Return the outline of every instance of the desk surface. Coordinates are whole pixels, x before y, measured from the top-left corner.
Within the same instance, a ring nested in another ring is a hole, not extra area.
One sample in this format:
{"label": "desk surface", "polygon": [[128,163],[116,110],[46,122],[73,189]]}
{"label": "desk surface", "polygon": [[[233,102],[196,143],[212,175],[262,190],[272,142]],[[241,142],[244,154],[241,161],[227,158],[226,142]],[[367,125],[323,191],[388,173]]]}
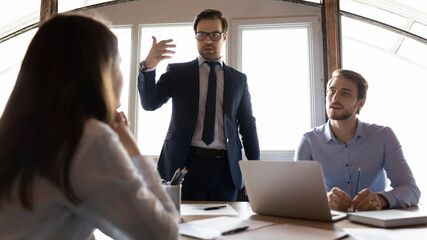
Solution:
{"label": "desk surface", "polygon": [[[248,202],[211,202],[189,201],[183,201],[182,204],[197,204],[206,203],[223,204],[227,203],[236,210],[240,214],[231,217],[236,217],[248,219],[258,220],[276,223],[281,224],[288,224],[314,228],[321,229],[340,231],[344,228],[372,228],[372,227],[365,225],[350,222],[349,220],[345,219],[335,222],[329,222],[315,221],[292,218],[279,217],[263,215],[260,215],[253,212]],[[181,222],[187,222],[214,217],[218,217],[218,215],[213,216],[201,215],[182,215],[181,218]],[[411,207],[406,210],[417,212],[421,211],[426,212],[425,208],[417,207]],[[413,228],[422,228],[424,237],[427,236],[427,225],[412,227]],[[189,240],[194,238],[184,236],[180,236],[180,240]],[[350,240],[355,238],[349,237],[345,238]]]}

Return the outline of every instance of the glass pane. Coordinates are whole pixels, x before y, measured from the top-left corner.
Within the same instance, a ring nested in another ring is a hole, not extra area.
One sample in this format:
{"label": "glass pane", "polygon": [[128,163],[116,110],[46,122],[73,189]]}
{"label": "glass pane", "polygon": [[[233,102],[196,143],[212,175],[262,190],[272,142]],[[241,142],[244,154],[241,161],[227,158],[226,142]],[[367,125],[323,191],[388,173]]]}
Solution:
{"label": "glass pane", "polygon": [[118,38],[118,46],[119,50],[122,60],[120,68],[123,75],[123,88],[121,96],[121,106],[118,111],[123,111],[128,116],[129,96],[129,81],[131,81],[130,76],[130,71],[131,49],[131,27],[112,27],[111,30]]}
{"label": "glass pane", "polygon": [[399,35],[390,31],[384,29],[373,25],[346,17],[341,17],[342,29],[342,35],[347,38],[351,38],[360,41],[378,48],[381,48],[388,51],[392,48],[396,40],[398,39]]}
{"label": "glass pane", "polygon": [[58,12],[64,12],[87,6],[88,6],[100,3],[109,2],[112,0],[58,0]]}
{"label": "glass pane", "polygon": [[[172,58],[160,62],[156,69],[156,76],[157,80],[166,70],[167,65],[170,63],[191,61],[197,58],[198,54],[192,23],[182,25],[165,25],[143,26],[141,29],[141,48],[140,61],[144,60],[148,53],[152,45],[152,36],[156,37],[157,41],[169,39],[174,39],[174,44],[176,44],[175,53]],[[139,102],[138,106],[139,108],[138,125],[138,144],[141,150],[142,154],[149,155],[159,155],[169,125],[171,114],[171,100],[159,109],[152,111],[144,111]],[[224,44],[223,51],[227,48]]]}
{"label": "glass pane", "polygon": [[[425,108],[425,96],[424,92],[427,87],[427,82],[425,76],[427,76],[427,67],[422,67],[420,62],[416,59],[407,59],[383,50],[370,42],[361,41],[353,36],[343,35],[343,68],[354,70],[362,74],[367,80],[369,84],[369,90],[366,103],[361,112],[359,118],[363,121],[374,123],[391,127],[395,132],[402,146],[404,154],[414,174],[421,192],[427,192],[427,185],[423,184],[427,181],[427,176],[424,171],[425,167],[424,152],[425,144],[420,138],[427,135],[427,129],[423,127],[427,116],[427,112],[422,110]],[[369,34],[362,29],[355,29],[350,25],[342,24],[343,32],[356,32],[361,36]],[[422,197],[425,201],[427,199],[423,194]]]}
{"label": "glass pane", "polygon": [[340,9],[344,11],[356,14],[365,17],[382,22],[395,27],[399,28],[403,28],[407,20],[405,17],[396,14],[382,9],[352,0],[340,0]]}
{"label": "glass pane", "polygon": [[[257,124],[260,145],[261,151],[278,150],[294,150],[298,141],[304,132],[311,128],[310,83],[310,70],[308,35],[307,28],[294,28],[275,26],[269,27],[256,25],[242,31],[242,70],[248,77],[249,88],[252,98],[253,109]],[[267,40],[281,44],[259,44]]]}
{"label": "glass pane", "polygon": [[305,2],[308,2],[319,3],[320,5],[321,1],[321,0],[305,0]]}
{"label": "glass pane", "polygon": [[173,43],[177,47],[173,49],[176,53],[172,55],[172,59],[167,59],[160,62],[156,69],[156,75],[157,81],[162,73],[166,72],[166,68],[169,63],[185,62],[194,60],[198,55],[196,40],[194,36],[194,32],[191,23],[186,25],[168,26],[162,25],[164,26],[143,26],[141,30],[141,48],[140,61],[144,60],[152,46],[152,36],[156,37],[158,43],[159,41],[170,39],[174,39]]}
{"label": "glass pane", "polygon": [[29,44],[37,29],[32,30],[18,36],[8,40],[0,44],[0,56],[8,56],[6,57],[1,57],[0,60],[0,116],[3,112],[6,104],[15,84],[18,73],[20,69],[21,63],[23,59]]}
{"label": "glass pane", "polygon": [[2,1],[0,9],[0,38],[5,36],[31,24],[35,23],[39,21],[41,1],[27,0],[15,0],[11,1]]}
{"label": "glass pane", "polygon": [[397,54],[406,58],[410,61],[414,62],[414,64],[418,64],[422,66],[423,67],[427,68],[427,63],[426,59],[427,53],[427,45],[422,43],[406,37],[403,42],[398,51]]}
{"label": "glass pane", "polygon": [[422,37],[426,39],[427,39],[427,25],[422,24],[418,22],[414,22],[413,26],[411,27],[410,32]]}

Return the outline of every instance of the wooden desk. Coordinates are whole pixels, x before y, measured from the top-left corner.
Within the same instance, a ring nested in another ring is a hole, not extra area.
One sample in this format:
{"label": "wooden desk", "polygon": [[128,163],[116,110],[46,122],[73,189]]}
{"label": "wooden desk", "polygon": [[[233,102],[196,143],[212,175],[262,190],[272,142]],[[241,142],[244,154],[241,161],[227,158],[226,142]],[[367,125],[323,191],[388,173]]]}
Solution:
{"label": "wooden desk", "polygon": [[[189,201],[182,201],[182,204],[200,204],[204,203],[223,204],[228,204],[236,210],[239,214],[238,216],[236,215],[230,217],[248,218],[254,220],[258,220],[282,224],[288,224],[329,230],[342,231],[343,228],[372,228],[372,227],[365,225],[353,223],[346,219],[341,220],[337,222],[328,222],[305,220],[293,218],[277,217],[274,216],[260,215],[253,212],[248,202],[211,202]],[[189,215],[181,216],[181,222],[187,222],[214,217],[218,217],[219,216]],[[420,211],[425,212],[425,208],[417,207],[412,207],[405,210],[407,210],[416,212]],[[427,228],[426,224],[421,226],[415,226],[410,228],[420,228],[425,229],[425,233],[422,239],[427,236]],[[180,236],[180,240],[189,240],[194,238],[184,236]],[[350,240],[355,238],[349,237],[345,238]]]}

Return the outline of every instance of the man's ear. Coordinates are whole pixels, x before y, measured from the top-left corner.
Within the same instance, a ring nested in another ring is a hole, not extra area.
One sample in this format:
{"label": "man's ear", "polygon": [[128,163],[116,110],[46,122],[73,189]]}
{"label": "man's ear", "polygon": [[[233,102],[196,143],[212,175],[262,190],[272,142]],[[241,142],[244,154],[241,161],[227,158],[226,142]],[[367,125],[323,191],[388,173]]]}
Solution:
{"label": "man's ear", "polygon": [[358,108],[358,112],[360,112],[360,111],[363,107],[365,103],[366,99],[367,98],[364,98],[360,100],[357,107]]}

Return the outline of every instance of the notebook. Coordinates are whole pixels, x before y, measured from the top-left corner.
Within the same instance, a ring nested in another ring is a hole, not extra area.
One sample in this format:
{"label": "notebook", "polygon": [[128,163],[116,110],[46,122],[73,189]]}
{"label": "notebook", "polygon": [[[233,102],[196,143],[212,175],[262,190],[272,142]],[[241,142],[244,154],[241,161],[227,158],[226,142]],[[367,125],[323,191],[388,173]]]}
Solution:
{"label": "notebook", "polygon": [[394,209],[387,210],[374,211],[362,212],[356,212],[348,214],[348,219],[353,222],[356,222],[385,228],[394,227],[399,227],[415,225],[423,225],[427,224],[427,215],[419,213],[400,210]]}
{"label": "notebook", "polygon": [[346,217],[346,213],[330,210],[327,198],[322,169],[320,163],[313,161],[301,161],[297,162],[281,161],[241,161],[239,162],[249,201],[252,209],[255,213],[268,215],[325,221],[336,221]]}

